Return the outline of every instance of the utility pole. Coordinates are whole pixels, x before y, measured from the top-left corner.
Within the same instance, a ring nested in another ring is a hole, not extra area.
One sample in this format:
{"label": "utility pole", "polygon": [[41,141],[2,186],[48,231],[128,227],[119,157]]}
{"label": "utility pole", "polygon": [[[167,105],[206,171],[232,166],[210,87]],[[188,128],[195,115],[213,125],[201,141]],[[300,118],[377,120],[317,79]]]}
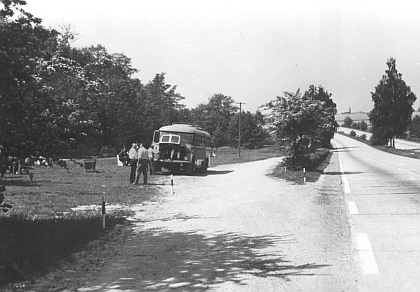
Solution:
{"label": "utility pole", "polygon": [[244,103],[240,102],[236,104],[239,104],[240,108],[239,117],[239,140],[238,138],[239,143],[238,147],[239,155],[239,159],[241,156],[241,105],[246,103]]}

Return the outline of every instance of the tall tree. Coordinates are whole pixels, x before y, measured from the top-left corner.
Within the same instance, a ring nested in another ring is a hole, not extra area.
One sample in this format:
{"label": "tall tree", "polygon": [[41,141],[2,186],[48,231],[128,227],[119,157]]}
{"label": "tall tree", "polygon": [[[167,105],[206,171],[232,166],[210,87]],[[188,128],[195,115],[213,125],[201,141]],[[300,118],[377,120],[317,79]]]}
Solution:
{"label": "tall tree", "polygon": [[2,119],[0,130],[0,143],[6,148],[10,155],[26,155],[31,151],[44,148],[45,144],[49,142],[49,137],[44,133],[48,128],[49,121],[41,115],[51,104],[44,98],[43,83],[38,73],[40,64],[52,57],[57,48],[57,31],[46,29],[41,26],[41,20],[24,11],[22,7],[27,2],[16,0],[1,0],[0,2],[3,6],[0,10],[0,81],[0,115]]}
{"label": "tall tree", "polygon": [[373,144],[385,144],[389,141],[391,146],[395,146],[394,141],[395,137],[403,135],[410,123],[412,118],[412,114],[414,110],[412,106],[416,100],[416,96],[402,78],[402,74],[397,72],[396,65],[396,60],[391,57],[386,63],[388,68],[379,83],[375,88],[375,92],[372,92],[372,99],[374,103],[374,107],[369,114],[369,118],[372,125],[372,136],[371,140]]}
{"label": "tall tree", "polygon": [[309,89],[305,92],[305,96],[313,100],[317,100],[322,102],[325,120],[324,123],[325,123],[323,127],[320,131],[320,139],[322,147],[328,148],[330,146],[330,142],[334,135],[336,128],[338,128],[338,124],[335,120],[335,116],[337,112],[336,105],[331,98],[332,94],[330,93],[321,86],[317,87],[313,85],[310,85]]}
{"label": "tall tree", "polygon": [[325,130],[329,130],[335,126],[330,117],[331,112],[325,111],[324,104],[325,102],[311,98],[309,95],[302,95],[299,88],[296,93],[290,92],[285,92],[283,96],[279,96],[265,106],[272,112],[268,115],[268,120],[271,130],[275,132],[279,141],[289,150],[290,158],[290,166],[297,168],[306,167],[309,162],[309,154],[319,147],[323,138],[323,134]]}
{"label": "tall tree", "polygon": [[[264,144],[266,140],[269,136],[268,132],[264,130],[263,126],[263,122],[261,119],[262,114],[258,111],[254,114],[248,111],[240,113],[241,127],[241,144],[245,148],[250,149],[261,148]],[[236,113],[231,119],[229,124],[228,131],[228,137],[230,145],[234,147],[238,147],[239,131],[239,113]]]}
{"label": "tall tree", "polygon": [[201,126],[213,136],[214,142],[216,146],[220,146],[227,145],[229,140],[227,135],[229,124],[231,119],[238,110],[232,97],[224,95],[219,93],[220,94],[215,94],[209,98],[208,103],[199,104],[196,108],[191,110],[191,115],[193,122]]}
{"label": "tall tree", "polygon": [[143,128],[141,140],[145,140],[150,141],[152,138],[154,130],[158,129],[162,126],[171,124],[174,122],[179,122],[184,120],[182,113],[186,114],[185,107],[181,102],[185,98],[180,93],[176,92],[177,86],[166,83],[165,77],[165,73],[155,74],[154,79],[145,85],[144,90],[145,99],[144,102],[144,110],[139,111],[139,115],[143,115],[144,119],[141,126]]}

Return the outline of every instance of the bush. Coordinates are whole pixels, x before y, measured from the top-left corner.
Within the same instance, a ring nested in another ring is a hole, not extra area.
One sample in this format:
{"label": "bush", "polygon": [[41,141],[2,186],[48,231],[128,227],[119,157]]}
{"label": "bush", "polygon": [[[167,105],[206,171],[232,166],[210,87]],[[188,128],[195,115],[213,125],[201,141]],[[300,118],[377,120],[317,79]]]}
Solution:
{"label": "bush", "polygon": [[350,133],[351,138],[352,137],[356,137],[356,132],[352,130]]}
{"label": "bush", "polygon": [[365,131],[367,130],[368,126],[366,122],[365,121],[361,121],[359,124],[359,126],[360,130]]}
{"label": "bush", "polygon": [[367,135],[366,134],[362,134],[361,136],[360,134],[360,137],[362,140],[366,140],[367,139]]}
{"label": "bush", "polygon": [[284,158],[281,164],[281,167],[284,167],[289,170],[294,171],[302,170],[304,168],[308,169],[306,170],[311,170],[317,168],[327,156],[329,152],[329,150],[325,148],[320,148],[315,151],[315,152],[308,155],[305,155],[296,157],[288,156]]}
{"label": "bush", "polygon": [[369,140],[371,145],[373,146],[386,145],[388,144],[388,140],[385,138],[381,136],[375,131],[374,131]]}

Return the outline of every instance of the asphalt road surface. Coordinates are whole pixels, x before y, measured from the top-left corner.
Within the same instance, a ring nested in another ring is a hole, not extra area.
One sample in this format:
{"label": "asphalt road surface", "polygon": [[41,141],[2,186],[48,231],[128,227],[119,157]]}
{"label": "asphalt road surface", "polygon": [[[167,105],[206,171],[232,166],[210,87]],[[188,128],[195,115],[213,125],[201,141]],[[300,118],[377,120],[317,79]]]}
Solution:
{"label": "asphalt road surface", "polygon": [[336,135],[333,142],[339,155],[343,185],[344,189],[356,259],[360,273],[358,283],[359,291],[420,291],[420,160],[398,156],[380,151],[342,135]]}

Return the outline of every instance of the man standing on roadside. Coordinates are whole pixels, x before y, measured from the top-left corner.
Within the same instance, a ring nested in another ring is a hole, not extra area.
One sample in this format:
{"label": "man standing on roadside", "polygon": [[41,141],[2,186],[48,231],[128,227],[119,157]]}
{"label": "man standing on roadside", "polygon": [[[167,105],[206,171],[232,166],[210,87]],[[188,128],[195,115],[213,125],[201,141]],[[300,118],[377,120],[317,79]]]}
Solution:
{"label": "man standing on roadside", "polygon": [[147,149],[143,145],[144,144],[140,144],[140,148],[138,150],[138,160],[136,174],[136,178],[134,183],[132,183],[137,185],[141,174],[143,173],[143,184],[146,185],[147,183],[147,173],[148,157],[149,157]]}
{"label": "man standing on roadside", "polygon": [[129,155],[130,167],[130,183],[134,183],[136,174],[137,162],[138,156],[137,149],[137,145],[136,143],[132,143],[132,146],[128,154]]}

